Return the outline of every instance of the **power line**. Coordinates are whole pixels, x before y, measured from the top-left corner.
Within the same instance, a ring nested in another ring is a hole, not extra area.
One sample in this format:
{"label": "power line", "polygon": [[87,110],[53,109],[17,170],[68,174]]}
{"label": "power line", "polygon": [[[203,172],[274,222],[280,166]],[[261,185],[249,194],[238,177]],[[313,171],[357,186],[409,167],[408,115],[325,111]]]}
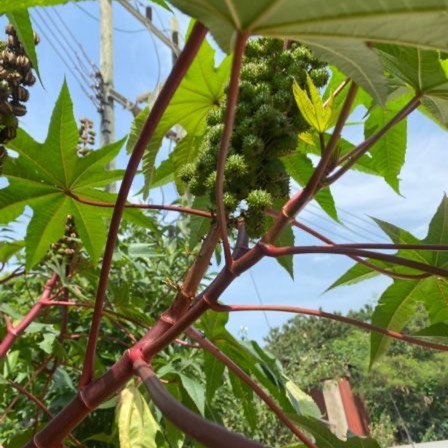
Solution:
{"label": "power line", "polygon": [[[147,29],[143,28],[132,30],[125,29],[118,27],[114,26],[113,29],[114,30],[118,32],[131,34],[145,32],[146,30]],[[100,19],[85,9],[77,3],[74,3],[75,7],[79,9],[86,15],[92,19],[100,23]]]}
{"label": "power line", "polygon": [[[261,295],[260,293],[253,274],[252,270],[249,270],[250,277],[254,288],[257,299],[260,305],[263,306],[264,304],[262,300]],[[271,331],[272,327],[268,318],[267,311],[263,310],[264,319],[265,319],[267,326]]]}
{"label": "power line", "polygon": [[[35,20],[36,27],[41,35],[42,35],[66,67],[70,73],[75,79],[78,83],[80,87],[83,92],[89,99],[94,105],[96,108],[98,105],[95,100],[93,96],[89,93],[85,87],[84,83],[77,72],[72,67],[61,52],[54,43],[52,38],[49,38],[47,34],[42,26],[42,24]],[[36,10],[37,14],[39,12]]]}
{"label": "power line", "polygon": [[[59,13],[56,8],[53,8],[53,12],[55,13],[59,20],[62,25],[69,35],[73,42],[75,42],[78,47],[81,51],[85,59],[90,62],[91,68],[87,67],[77,51],[73,48],[71,44],[66,37],[64,33],[60,33],[67,44],[75,55],[80,65],[82,65],[85,72],[90,74],[90,69],[95,67],[95,66],[88,56],[87,53],[82,45],[74,35],[63,19]],[[47,16],[51,19],[47,12]],[[53,25],[54,23],[53,19],[52,21]]]}

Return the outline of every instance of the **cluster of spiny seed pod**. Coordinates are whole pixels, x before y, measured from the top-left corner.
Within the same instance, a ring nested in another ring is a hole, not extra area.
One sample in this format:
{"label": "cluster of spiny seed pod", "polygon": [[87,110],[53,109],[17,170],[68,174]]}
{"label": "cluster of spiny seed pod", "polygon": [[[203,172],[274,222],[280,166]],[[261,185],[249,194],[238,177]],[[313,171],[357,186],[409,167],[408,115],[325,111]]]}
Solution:
{"label": "cluster of spiny seed pod", "polygon": [[80,156],[84,156],[92,152],[92,148],[95,144],[95,139],[96,133],[93,129],[93,121],[87,118],[81,118],[80,121],[79,132],[79,136],[77,148],[77,152]]}
{"label": "cluster of spiny seed pod", "polygon": [[50,246],[52,253],[59,258],[65,258],[70,259],[78,252],[80,247],[79,243],[78,234],[76,230],[74,219],[71,215],[67,215],[66,221],[64,235],[61,239],[54,243]]}
{"label": "cluster of spiny seed pod", "polygon": [[[15,138],[18,125],[18,117],[22,117],[27,111],[25,104],[29,98],[29,92],[27,88],[35,84],[36,78],[32,71],[32,64],[18,38],[15,28],[9,23],[5,30],[7,37],[5,41],[0,41],[0,171],[1,173],[2,163],[7,154],[6,150],[3,144]],[[39,42],[38,34],[34,34],[34,39],[36,46]]]}
{"label": "cluster of spiny seed pod", "polygon": [[[224,203],[229,216],[238,214],[244,216],[248,234],[252,237],[259,237],[264,233],[268,224],[264,211],[279,199],[285,200],[289,195],[289,178],[280,159],[294,152],[297,146],[297,135],[309,129],[295,102],[292,91],[293,79],[303,88],[306,84],[307,72],[317,87],[323,87],[329,79],[325,64],[315,58],[309,49],[297,43],[286,45],[282,40],[263,38],[248,42],[242,66],[239,96],[234,129],[225,168]],[[207,130],[195,162],[184,166],[180,173],[180,178],[188,187],[191,193],[197,196],[208,194],[214,204],[217,158],[223,129],[225,98],[220,106],[211,110],[206,118]]]}

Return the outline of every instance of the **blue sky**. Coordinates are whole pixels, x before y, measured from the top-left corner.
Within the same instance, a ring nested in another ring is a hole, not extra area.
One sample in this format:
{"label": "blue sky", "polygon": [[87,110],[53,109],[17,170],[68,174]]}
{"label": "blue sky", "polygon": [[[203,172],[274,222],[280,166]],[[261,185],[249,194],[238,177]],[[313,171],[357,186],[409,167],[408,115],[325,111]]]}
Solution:
{"label": "blue sky", "polygon": [[[373,216],[403,227],[420,236],[424,236],[430,219],[448,188],[446,134],[423,116],[416,114],[409,119],[409,145],[406,164],[402,172],[401,196],[397,195],[380,179],[351,172],[333,187],[333,193],[345,227],[341,227],[326,217],[316,204],[310,204],[301,216],[305,222],[339,242],[387,242],[387,239],[367,216]],[[64,78],[68,81],[77,117],[87,117],[98,123],[99,118],[95,107],[83,91],[76,78],[80,78],[87,91],[94,80],[89,78],[90,60],[99,66],[99,6],[97,2],[83,2],[79,5],[71,4],[54,8],[32,10],[32,17],[37,29],[43,31],[38,53],[44,87],[37,84],[32,89],[27,115],[21,120],[21,125],[38,140],[44,139],[51,111]],[[351,265],[350,261],[338,256],[298,256],[295,260],[295,283],[290,279],[274,260],[264,260],[252,270],[252,274],[246,273],[236,280],[222,298],[227,303],[258,303],[254,282],[258,290],[260,299],[266,304],[285,304],[344,311],[357,308],[368,302],[372,303],[390,281],[381,277],[352,287],[340,288],[322,295],[325,289]],[[165,78],[171,67],[171,52],[151,36],[148,31],[117,3],[114,7],[115,89],[133,101],[141,93],[153,90],[159,82]],[[271,326],[281,325],[290,316],[282,313],[271,313],[264,317],[262,313],[237,313],[231,317],[229,329],[235,333],[245,326],[248,337],[261,340]],[[132,120],[131,113],[116,105],[116,137],[120,138],[127,133]],[[171,16],[161,8],[154,7],[154,22],[159,28],[169,30]],[[362,128],[352,127],[347,136],[355,142],[362,137]],[[71,72],[60,60],[50,44],[49,39],[71,65]],[[313,240],[297,231],[295,240],[301,244],[314,244]],[[53,38],[48,25],[54,29],[58,26],[67,40]],[[181,32],[185,32],[188,22],[187,18],[180,17]],[[121,153],[117,164],[124,168],[127,157]],[[165,198],[173,198],[173,190],[169,188],[165,190]],[[154,191],[153,202],[160,201],[160,192]],[[65,29],[65,23],[75,37],[75,42]],[[138,6],[149,4],[138,0],[133,3]],[[78,42],[89,57],[84,57]],[[133,190],[138,191],[139,180]]]}

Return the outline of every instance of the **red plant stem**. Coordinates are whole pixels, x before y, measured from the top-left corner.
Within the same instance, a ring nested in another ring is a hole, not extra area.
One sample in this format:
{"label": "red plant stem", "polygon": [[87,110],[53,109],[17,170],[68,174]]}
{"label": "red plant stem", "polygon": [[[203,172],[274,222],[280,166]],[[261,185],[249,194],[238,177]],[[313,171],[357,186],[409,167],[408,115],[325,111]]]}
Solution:
{"label": "red plant stem", "polygon": [[52,417],[53,415],[47,408],[44,403],[25,388],[16,383],[12,381],[8,381],[8,384],[35,403],[38,407],[39,408],[49,416]]}
{"label": "red plant stem", "polygon": [[418,94],[409,101],[395,117],[391,120],[379,131],[371,136],[353,150],[342,157],[337,163],[338,165],[346,161],[346,163],[337,171],[326,179],[325,183],[327,186],[332,184],[348,171],[356,162],[392,128],[408,116],[415,110],[417,109],[421,102],[421,94]]}
{"label": "red plant stem", "polygon": [[448,271],[438,267],[392,255],[385,254],[359,249],[336,245],[334,246],[309,246],[287,247],[277,247],[259,242],[259,245],[264,254],[271,257],[278,257],[286,255],[309,254],[330,254],[351,255],[375,259],[408,267],[425,272],[444,277],[448,277]]}
{"label": "red plant stem", "polygon": [[190,410],[173,398],[158,379],[152,368],[144,359],[141,358],[134,361],[133,366],[134,370],[142,380],[149,392],[154,403],[168,420],[183,432],[206,447],[215,448],[262,448],[262,445],[254,441],[249,440],[238,434],[234,433],[215,423],[207,420],[201,417]]}
{"label": "red plant stem", "polygon": [[317,448],[315,444],[290,420],[286,414],[276,403],[253,379],[231,359],[222,352],[218,347],[208,340],[199,332],[192,327],[190,327],[184,333],[196,341],[200,346],[206,350],[217,359],[221,361],[226,367],[236,375],[252,389],[266,404],[277,416],[282,423],[291,430],[292,433],[309,448]]}
{"label": "red plant stem", "polygon": [[0,285],[4,284],[11,280],[20,276],[24,275],[26,271],[22,270],[20,269],[22,268],[18,268],[16,269],[8,275],[7,276],[0,280]]}
{"label": "red plant stem", "polygon": [[[124,208],[131,208],[151,210],[176,211],[176,212],[194,215],[207,218],[212,218],[213,214],[209,212],[203,210],[195,209],[187,207],[172,205],[144,204],[134,204],[126,203]],[[77,201],[84,204],[104,208],[111,208],[115,207],[115,203],[110,203],[94,201],[88,199],[82,198],[75,194],[70,192],[68,195]]]}
{"label": "red plant stem", "polygon": [[234,52],[233,59],[230,82],[228,90],[223,133],[221,140],[218,157],[215,190],[217,213],[217,219],[220,228],[223,244],[225,262],[227,267],[231,268],[233,262],[228,237],[227,222],[224,203],[224,179],[225,165],[229,146],[230,146],[234,123],[239,90],[239,79],[244,52],[248,36],[241,33],[237,37]]}
{"label": "red plant stem", "polygon": [[121,220],[131,186],[144,152],[154,133],[170,101],[195,57],[207,33],[207,29],[200,23],[196,22],[191,32],[190,36],[173,69],[167,79],[143,127],[130,158],[118,195],[111,220],[96,296],[94,312],[90,329],[80,382],[81,389],[93,379],[93,373],[97,339],[99,334],[102,312],[114,250],[118,237],[118,233]]}
{"label": "red plant stem", "polygon": [[220,312],[258,311],[263,311],[286,312],[314,316],[337,321],[361,328],[371,332],[382,334],[386,336],[412,344],[439,351],[448,351],[448,345],[439,344],[426,341],[391,330],[351,318],[318,310],[292,306],[270,305],[223,305],[215,303],[210,307],[215,311]]}
{"label": "red plant stem", "polygon": [[337,247],[342,247],[350,249],[357,249],[380,250],[411,250],[432,251],[436,252],[441,251],[448,251],[448,245],[438,244],[413,244],[399,243],[395,244],[373,243],[344,243],[340,244],[333,244]]}
{"label": "red plant stem", "polygon": [[[26,383],[24,387],[26,388],[30,385],[33,384],[38,375],[47,368],[48,363],[53,359],[53,356],[50,356],[46,359],[45,359],[43,363],[35,369],[33,373]],[[20,398],[20,394],[11,401],[5,409],[4,413],[0,416],[0,423],[4,420],[9,412]]]}
{"label": "red plant stem", "polygon": [[[418,280],[427,278],[431,276],[430,274],[407,274],[397,273],[374,264],[367,261],[362,258],[355,256],[348,256],[353,260],[377,272],[385,275],[389,277],[398,279],[407,280]],[[335,245],[336,243],[327,237],[308,226],[300,222],[296,219],[292,220],[292,225],[302,230],[320,240],[330,245]],[[279,213],[271,209],[267,211],[267,214],[274,217],[278,217]]]}
{"label": "red plant stem", "polygon": [[[358,89],[357,85],[352,82],[334,130],[318,164],[306,186],[302,191],[292,197],[285,205],[282,209],[282,214],[271,227],[262,240],[266,243],[272,243],[280,235],[283,230],[317,193],[321,187],[323,180],[327,173],[328,168],[332,161],[335,149],[344,125],[349,117]],[[249,257],[249,261],[253,255],[248,253],[245,258]],[[240,263],[245,263],[245,260],[241,260]]]}
{"label": "red plant stem", "polygon": [[350,81],[350,79],[346,79],[340,84],[330,96],[323,104],[324,108],[327,107],[330,102],[332,98],[334,98],[340,94],[343,91]]}
{"label": "red plant stem", "polygon": [[4,339],[0,344],[0,359],[4,357],[15,341],[17,337],[21,335],[26,329],[36,318],[39,314],[44,303],[48,302],[52,292],[58,280],[58,276],[55,272],[45,285],[43,293],[39,299],[30,310],[20,323],[16,326],[13,326],[7,323],[7,332]]}

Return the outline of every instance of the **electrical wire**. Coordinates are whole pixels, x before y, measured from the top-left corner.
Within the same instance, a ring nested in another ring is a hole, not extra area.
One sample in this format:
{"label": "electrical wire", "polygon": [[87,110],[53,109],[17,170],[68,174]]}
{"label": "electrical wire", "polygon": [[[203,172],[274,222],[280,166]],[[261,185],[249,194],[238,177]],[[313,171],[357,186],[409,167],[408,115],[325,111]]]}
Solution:
{"label": "electrical wire", "polygon": [[66,67],[70,73],[78,83],[82,91],[93,104],[96,107],[98,107],[98,103],[95,100],[93,96],[89,93],[85,87],[84,83],[80,77],[80,76],[72,67],[61,52],[56,46],[51,38],[50,39],[42,26],[34,16],[34,22],[38,31],[45,39]]}
{"label": "electrical wire", "polygon": [[[260,293],[253,274],[252,270],[249,270],[250,277],[254,288],[257,299],[260,305],[263,306],[264,304],[262,300],[261,295]],[[266,311],[263,310],[263,313],[265,321],[269,330],[273,329],[272,328]]]}
{"label": "electrical wire", "polygon": [[[119,27],[113,26],[113,30],[121,33],[125,33],[132,34],[144,32],[146,31],[146,28],[137,29],[133,30],[124,29]],[[73,4],[86,15],[92,19],[100,23],[100,19],[93,14],[86,10],[81,6],[77,3]]]}
{"label": "electrical wire", "polygon": [[[69,35],[72,40],[78,47],[80,49],[83,56],[89,62],[91,67],[95,68],[95,64],[91,61],[86,51],[83,46],[79,41],[74,35],[56,8],[51,8],[64,28]],[[69,42],[64,33],[60,33],[60,34],[66,42],[69,47],[71,48],[77,59],[80,64],[83,68],[86,73],[90,74],[90,69],[85,64],[83,60],[79,55],[78,51],[72,47],[71,43]],[[52,21],[53,25],[56,22]],[[50,17],[48,13],[46,14]],[[56,28],[58,26],[55,24]],[[44,11],[46,12],[46,8]]]}

